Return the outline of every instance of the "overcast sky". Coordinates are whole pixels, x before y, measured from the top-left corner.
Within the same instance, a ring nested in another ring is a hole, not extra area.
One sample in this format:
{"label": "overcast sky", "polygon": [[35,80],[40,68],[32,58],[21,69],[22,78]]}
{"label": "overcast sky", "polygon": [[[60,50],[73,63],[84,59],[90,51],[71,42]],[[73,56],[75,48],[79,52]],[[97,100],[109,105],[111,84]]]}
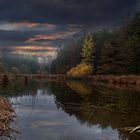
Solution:
{"label": "overcast sky", "polygon": [[75,36],[81,34],[86,31],[96,31],[104,28],[111,29],[119,26],[125,22],[129,16],[134,14],[140,8],[139,4],[139,0],[0,0],[0,48],[3,49],[7,47],[10,48],[14,52],[40,56],[54,56],[58,46],[60,46],[69,40],[70,40]]}

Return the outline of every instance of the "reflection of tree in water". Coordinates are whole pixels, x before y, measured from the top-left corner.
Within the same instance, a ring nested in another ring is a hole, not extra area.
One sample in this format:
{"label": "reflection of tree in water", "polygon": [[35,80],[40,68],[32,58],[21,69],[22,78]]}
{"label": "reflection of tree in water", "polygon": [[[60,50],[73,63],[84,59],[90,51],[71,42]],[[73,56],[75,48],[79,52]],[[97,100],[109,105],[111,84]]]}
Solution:
{"label": "reflection of tree in water", "polygon": [[5,88],[2,86],[0,86],[0,94],[6,97],[6,96],[9,97],[13,97],[11,96],[16,97],[16,96],[19,97],[17,96],[28,95],[34,95],[32,96],[36,95],[36,92],[38,88],[38,83],[32,81],[31,83],[30,81],[30,84],[26,86],[26,85],[20,82],[15,84],[13,81],[11,84],[7,85],[7,87]]}
{"label": "reflection of tree in water", "polygon": [[[81,83],[77,81],[70,81],[66,83],[46,83],[44,86],[41,82],[41,84],[35,82],[31,83],[27,86],[24,85],[16,86],[11,85],[5,89],[3,94],[7,94],[8,97],[12,97],[12,96],[16,97],[24,95],[31,95],[35,96],[37,92],[37,89],[41,89],[41,93],[44,94],[52,94],[54,95],[56,104],[58,108],[62,108],[64,111],[70,115],[74,115],[81,123],[85,123],[90,126],[98,124],[102,129],[106,128],[106,127],[110,126],[114,129],[118,129],[118,131],[122,140],[137,140],[132,137],[132,139],[129,135],[119,130],[118,128],[127,127],[134,127],[140,124],[140,118],[139,120],[140,112],[140,93],[135,91],[117,90],[119,89],[108,88],[101,86],[94,86],[89,83]],[[1,94],[3,90],[1,86]],[[33,101],[33,107],[34,105],[34,99]]]}
{"label": "reflection of tree in water", "polygon": [[81,95],[85,95],[83,96],[88,95],[92,94],[92,89],[91,85],[87,84],[84,82],[72,81],[68,81],[67,84],[71,89],[75,91]]}
{"label": "reflection of tree in water", "polygon": [[101,106],[102,107],[106,107],[113,110],[120,112],[125,113],[130,111],[131,113],[132,111],[139,112],[140,110],[140,105],[139,107],[140,101],[140,92],[136,91],[119,90],[119,89],[108,88],[103,86],[94,86],[89,83],[81,83],[77,81],[69,81],[71,82],[67,82],[67,84],[70,88],[71,89],[77,93],[81,95],[80,96],[84,98],[84,102],[88,97],[88,102],[90,102],[95,105]]}
{"label": "reflection of tree in water", "polygon": [[[52,91],[55,96],[56,100],[56,104],[57,106],[62,108],[64,111],[70,115],[74,115],[81,123],[85,123],[89,125],[94,125],[99,124],[100,127],[103,128],[110,126],[115,129],[117,128],[128,127],[134,127],[140,124],[140,118],[139,120],[140,110],[140,93],[136,91],[119,90],[117,89],[109,88],[98,86],[94,86],[87,83],[87,85],[81,84],[77,81],[72,82],[70,82],[64,85],[59,85],[56,83],[52,84],[51,87]],[[126,136],[122,134],[124,133],[120,131],[120,136],[123,135],[126,139]]]}

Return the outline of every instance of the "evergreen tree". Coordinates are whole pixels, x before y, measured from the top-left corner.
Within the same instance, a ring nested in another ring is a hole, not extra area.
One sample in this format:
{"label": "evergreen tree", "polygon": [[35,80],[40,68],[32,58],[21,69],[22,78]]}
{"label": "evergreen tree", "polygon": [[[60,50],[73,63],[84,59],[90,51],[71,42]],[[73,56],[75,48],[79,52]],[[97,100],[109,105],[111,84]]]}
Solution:
{"label": "evergreen tree", "polygon": [[139,74],[140,72],[140,12],[138,13],[137,13],[135,17],[131,23],[129,24],[127,33],[127,40],[126,38],[124,45],[125,43],[125,47],[129,50],[130,53],[128,54],[130,55],[129,58],[129,67],[130,73],[132,73]]}
{"label": "evergreen tree", "polygon": [[84,40],[84,42],[82,50],[82,55],[81,53],[82,57],[82,63],[92,64],[94,62],[95,54],[95,45],[93,40],[92,35],[87,35]]}

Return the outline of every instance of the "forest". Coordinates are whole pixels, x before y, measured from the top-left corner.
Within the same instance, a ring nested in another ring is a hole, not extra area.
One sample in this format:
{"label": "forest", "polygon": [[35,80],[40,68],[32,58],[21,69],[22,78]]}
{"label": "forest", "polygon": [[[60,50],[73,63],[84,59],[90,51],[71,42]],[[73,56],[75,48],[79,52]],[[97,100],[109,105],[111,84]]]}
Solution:
{"label": "forest", "polygon": [[[61,48],[57,55],[56,59],[52,62],[49,72],[55,74],[67,74],[71,76],[83,76],[95,74],[110,74],[119,75],[126,74],[124,75],[133,74],[140,74],[140,19],[140,12],[137,13],[137,14],[118,29],[117,29],[110,31],[105,30],[97,32],[91,33],[87,33],[81,38],[76,41],[74,41],[67,45]],[[46,69],[48,70],[48,66]]]}
{"label": "forest", "polygon": [[103,30],[95,32],[86,33],[81,37],[76,39],[76,36],[71,42],[64,46],[60,48],[55,59],[50,63],[46,64],[46,63],[41,64],[38,62],[38,58],[34,57],[28,57],[23,55],[13,54],[9,52],[2,52],[0,60],[0,73],[5,73],[5,72],[17,74],[21,73],[23,74],[40,73],[61,74],[65,74],[72,77],[78,77],[92,75],[111,75],[109,74],[118,75],[128,75],[132,74],[136,75],[140,74],[140,35],[140,12],[139,12],[132,17],[120,27],[112,30]]}
{"label": "forest", "polygon": [[23,74],[36,73],[40,70],[39,62],[38,64],[37,58],[33,57],[29,57],[22,55],[18,55],[14,54],[16,55],[6,52],[2,52],[2,54],[0,60],[0,73],[2,74],[7,73],[11,74],[9,73],[14,74],[21,74],[19,73]]}

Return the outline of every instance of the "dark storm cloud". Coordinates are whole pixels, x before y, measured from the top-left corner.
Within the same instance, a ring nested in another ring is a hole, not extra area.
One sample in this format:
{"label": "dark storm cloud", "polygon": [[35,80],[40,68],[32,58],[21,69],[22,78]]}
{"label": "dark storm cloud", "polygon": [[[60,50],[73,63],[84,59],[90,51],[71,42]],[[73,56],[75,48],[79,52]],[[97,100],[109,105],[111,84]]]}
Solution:
{"label": "dark storm cloud", "polygon": [[24,41],[29,38],[38,33],[39,32],[26,32],[12,31],[8,31],[0,30],[0,44],[1,46],[6,45],[4,46],[11,45],[20,45],[25,44]]}
{"label": "dark storm cloud", "polygon": [[91,23],[97,24],[101,23],[118,21],[122,20],[122,18],[128,14],[132,13],[132,11],[136,10],[137,6],[138,0],[0,0],[0,21],[19,21],[24,20],[38,22],[45,22],[61,24],[74,23],[80,24],[83,23],[88,24],[86,23],[93,24]]}
{"label": "dark storm cloud", "polygon": [[[46,47],[46,49],[51,48],[55,49],[73,40],[78,37],[82,36],[84,32],[89,32],[101,30],[105,28],[113,30],[112,29],[121,25],[123,21],[127,19],[129,15],[133,15],[140,8],[139,4],[139,0],[0,0],[0,50],[4,48],[9,48],[6,50],[17,50],[22,53],[26,51],[27,54],[31,54],[32,50],[33,50],[35,56],[38,50],[40,56],[44,49],[36,49],[39,47]],[[53,54],[50,50],[48,55],[55,55],[56,50],[53,50]]]}
{"label": "dark storm cloud", "polygon": [[[0,24],[0,46],[10,46],[12,47],[20,45],[41,45],[43,46],[49,43],[49,44],[57,46],[61,43],[66,42],[64,41],[73,37],[73,36],[81,31],[81,27],[77,27],[76,25],[60,26],[54,26],[46,24],[43,24],[41,28],[35,25],[40,24],[38,23],[33,23],[27,24],[20,22],[18,23],[14,23],[10,24],[11,23]],[[31,27],[34,25],[36,27]],[[16,26],[14,25],[16,24]]]}

